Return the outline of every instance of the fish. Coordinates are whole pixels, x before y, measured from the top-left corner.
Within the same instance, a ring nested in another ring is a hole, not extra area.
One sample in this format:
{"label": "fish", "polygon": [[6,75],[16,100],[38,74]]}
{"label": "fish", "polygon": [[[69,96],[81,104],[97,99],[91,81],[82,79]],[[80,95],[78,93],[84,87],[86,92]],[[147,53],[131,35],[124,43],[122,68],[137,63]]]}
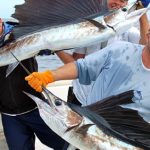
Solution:
{"label": "fish", "polygon": [[56,96],[47,89],[47,93],[49,96],[45,96],[45,99],[40,99],[28,93],[24,92],[26,94],[34,101],[35,101],[38,107],[39,111],[41,117],[51,130],[52,130],[62,138],[72,145],[81,150],[146,150],[150,149],[150,126],[148,122],[144,121],[142,117],[140,117],[137,111],[128,109],[122,107],[120,106],[126,104],[133,103],[133,99],[138,92],[132,90],[124,92],[119,94],[113,95],[98,102],[84,107],[78,106],[64,101]]}
{"label": "fish", "polygon": [[19,25],[14,28],[13,32],[15,39],[11,42],[0,48],[0,67],[11,64],[16,62],[16,59],[12,55],[12,53],[21,61],[25,59],[30,58],[38,54],[40,50],[46,49],[50,49],[54,52],[61,50],[65,50],[70,49],[84,47],[100,42],[106,41],[111,37],[124,32],[131,27],[134,23],[138,21],[141,16],[147,11],[147,8],[140,9],[135,11],[128,14],[128,11],[117,10],[109,12],[107,8],[107,1],[103,0],[102,1],[98,0],[81,0],[49,0],[51,1],[43,0],[35,0],[37,1],[29,0],[25,0],[25,3],[21,5],[17,5],[15,8],[15,13],[11,16],[19,21]]}

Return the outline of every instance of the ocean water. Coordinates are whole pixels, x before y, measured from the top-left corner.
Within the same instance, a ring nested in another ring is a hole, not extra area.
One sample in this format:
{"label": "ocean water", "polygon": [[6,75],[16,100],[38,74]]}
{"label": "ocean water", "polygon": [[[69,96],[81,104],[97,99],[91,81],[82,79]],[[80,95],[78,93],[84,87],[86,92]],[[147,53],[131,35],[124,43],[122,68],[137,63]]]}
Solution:
{"label": "ocean water", "polygon": [[36,59],[38,63],[38,70],[40,71],[44,71],[49,69],[52,70],[57,68],[63,65],[62,61],[56,56],[58,55],[45,55],[41,56],[36,56]]}

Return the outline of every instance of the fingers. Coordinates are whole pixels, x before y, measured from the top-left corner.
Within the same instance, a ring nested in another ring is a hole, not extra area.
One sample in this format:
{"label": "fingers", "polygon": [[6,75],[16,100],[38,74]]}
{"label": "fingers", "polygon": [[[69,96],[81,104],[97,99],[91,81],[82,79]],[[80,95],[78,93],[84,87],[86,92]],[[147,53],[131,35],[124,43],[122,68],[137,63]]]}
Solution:
{"label": "fingers", "polygon": [[28,81],[32,80],[33,78],[32,74],[30,75],[25,77],[25,80]]}
{"label": "fingers", "polygon": [[50,72],[52,71],[47,71],[43,72],[34,72],[28,76],[26,77],[25,78],[26,81],[28,81],[28,84],[34,89],[39,92],[43,91],[42,90],[42,86],[45,86],[49,83],[54,82],[54,78],[52,73]]}
{"label": "fingers", "polygon": [[33,73],[29,75],[26,77],[25,78],[26,81],[29,81],[34,79],[35,78],[39,79],[40,81],[41,79],[41,78],[39,74],[41,74],[37,72],[33,72]]}
{"label": "fingers", "polygon": [[34,89],[38,92],[42,92],[42,82],[38,79],[34,77],[30,76],[31,77],[26,77],[26,81],[28,81],[28,84]]}

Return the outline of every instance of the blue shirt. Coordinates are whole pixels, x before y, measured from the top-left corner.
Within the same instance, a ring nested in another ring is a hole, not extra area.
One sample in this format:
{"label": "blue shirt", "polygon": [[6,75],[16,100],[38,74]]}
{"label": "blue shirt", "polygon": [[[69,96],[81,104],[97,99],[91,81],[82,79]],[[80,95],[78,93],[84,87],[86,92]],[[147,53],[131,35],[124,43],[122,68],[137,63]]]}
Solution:
{"label": "blue shirt", "polygon": [[5,36],[9,35],[10,31],[11,33],[13,29],[13,26],[6,23],[3,23],[4,30],[3,31],[2,35],[0,37],[0,46],[2,46],[3,45],[5,40],[7,40],[7,37]]}
{"label": "blue shirt", "polygon": [[[134,104],[130,106],[124,106],[126,107],[130,107],[133,109],[137,109],[142,116],[143,116],[145,120],[150,121],[150,115],[146,113],[144,112],[146,112],[150,113],[150,69],[148,69],[143,65],[141,57],[142,53],[143,46],[127,42],[117,42],[113,44],[108,46],[102,50],[87,56],[85,59],[81,59],[77,60],[76,65],[78,70],[78,74],[79,82],[82,84],[86,85],[90,85],[90,89],[88,89],[88,93],[86,98],[82,101],[83,105],[87,105],[98,101],[104,98],[130,90],[140,91],[140,96],[136,99]],[[75,88],[79,88],[81,87],[77,87]]]}
{"label": "blue shirt", "polygon": [[146,7],[149,5],[150,1],[150,0],[141,0],[143,6]]}
{"label": "blue shirt", "polygon": [[4,33],[3,31],[4,36],[5,36],[11,32],[12,32],[14,26],[12,25],[10,25],[6,23],[4,23]]}

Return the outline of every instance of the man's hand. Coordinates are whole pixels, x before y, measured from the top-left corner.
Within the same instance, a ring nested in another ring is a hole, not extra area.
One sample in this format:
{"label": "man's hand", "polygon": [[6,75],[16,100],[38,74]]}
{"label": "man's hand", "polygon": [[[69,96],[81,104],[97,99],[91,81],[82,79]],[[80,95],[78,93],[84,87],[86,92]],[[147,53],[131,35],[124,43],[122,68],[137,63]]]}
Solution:
{"label": "man's hand", "polygon": [[49,83],[55,82],[54,81],[54,77],[52,72],[48,70],[49,71],[41,72],[34,72],[28,76],[26,77],[25,78],[26,81],[28,81],[28,84],[34,89],[38,92],[42,92],[42,86],[44,86],[44,87]]}

